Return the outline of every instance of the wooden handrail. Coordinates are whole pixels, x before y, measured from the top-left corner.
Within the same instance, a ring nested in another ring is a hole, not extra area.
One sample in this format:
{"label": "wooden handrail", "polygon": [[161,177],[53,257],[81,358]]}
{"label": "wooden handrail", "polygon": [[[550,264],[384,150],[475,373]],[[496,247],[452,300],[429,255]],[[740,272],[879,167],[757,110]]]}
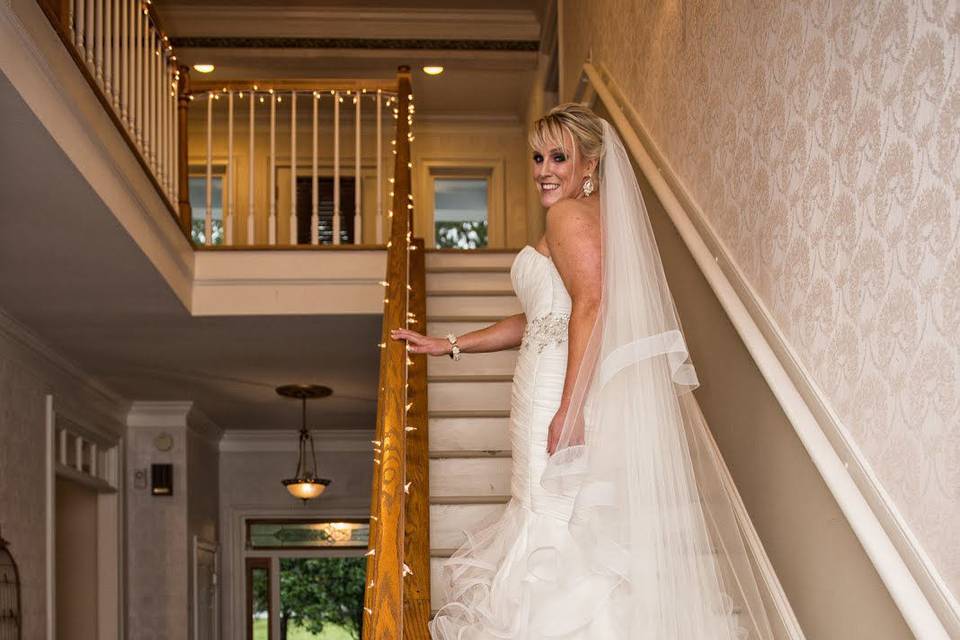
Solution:
{"label": "wooden handrail", "polygon": [[407,326],[412,210],[408,113],[412,96],[409,66],[398,70],[398,112],[395,149],[396,153],[389,239],[387,245],[386,294],[381,338],[382,344],[378,396],[378,409],[372,494],[370,538],[367,562],[363,640],[398,639],[403,637],[404,590],[407,581],[404,551],[407,455],[407,364],[408,354],[404,343],[390,339],[391,328]]}
{"label": "wooden handrail", "polygon": [[[412,571],[404,583],[403,637],[407,639],[430,640],[427,625],[431,614],[430,585],[430,546],[428,409],[427,386],[427,355],[413,353],[408,371],[408,401],[411,405],[407,415],[407,425],[415,430],[407,431],[406,452],[407,482],[411,483],[406,499],[404,561]],[[410,310],[413,328],[425,332],[426,314],[425,257],[423,238],[414,239],[414,250],[410,252]]]}

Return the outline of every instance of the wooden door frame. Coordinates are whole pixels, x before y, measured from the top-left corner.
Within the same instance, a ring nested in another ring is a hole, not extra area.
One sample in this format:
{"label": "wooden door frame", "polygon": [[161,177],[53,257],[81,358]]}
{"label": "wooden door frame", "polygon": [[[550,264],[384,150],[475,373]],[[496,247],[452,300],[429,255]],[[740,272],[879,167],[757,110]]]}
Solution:
{"label": "wooden door frame", "polygon": [[272,560],[268,557],[246,557],[245,562],[245,577],[244,581],[246,594],[245,594],[247,618],[246,625],[246,640],[253,640],[254,636],[253,625],[253,594],[252,575],[254,569],[265,569],[267,573],[267,611],[268,615],[267,632],[268,638],[272,638],[273,615],[272,596]]}
{"label": "wooden door frame", "polygon": [[488,248],[505,248],[506,236],[504,161],[501,157],[489,160],[457,159],[424,159],[418,162],[419,174],[418,189],[415,194],[414,225],[414,235],[423,238],[427,248],[435,248],[434,217],[434,183],[437,178],[466,179],[486,179],[488,184],[487,194],[488,208]]}

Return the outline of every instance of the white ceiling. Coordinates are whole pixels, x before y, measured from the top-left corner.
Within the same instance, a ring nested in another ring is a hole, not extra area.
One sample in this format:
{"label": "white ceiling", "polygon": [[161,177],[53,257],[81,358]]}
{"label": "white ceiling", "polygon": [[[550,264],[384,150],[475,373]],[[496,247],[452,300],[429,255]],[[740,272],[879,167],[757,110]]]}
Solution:
{"label": "white ceiling", "polygon": [[274,387],[288,383],[318,383],[333,387],[333,397],[317,401],[311,412],[311,426],[370,429],[374,425],[380,316],[299,316],[191,317],[164,280],[43,127],[4,76],[0,77],[0,194],[0,307],[93,377],[129,400],[193,400],[223,429],[297,428],[299,421],[298,404],[275,395]]}
{"label": "white ceiling", "polygon": [[[399,65],[408,64],[413,70],[413,86],[419,113],[424,116],[488,115],[521,119],[538,61],[537,47],[546,0],[371,0],[347,3],[285,0],[281,3],[211,1],[159,1],[155,3],[164,26],[174,40],[177,59],[189,66],[202,62],[217,66],[212,74],[194,77],[213,80],[253,80],[354,77],[367,78],[393,78]],[[279,38],[327,40],[322,46],[304,47],[283,46]],[[439,77],[427,77],[420,69],[427,65],[442,64],[446,71]],[[354,40],[334,49],[331,39]],[[370,40],[394,40],[378,49]],[[397,49],[397,40],[410,42],[410,48]],[[467,41],[476,42],[479,49],[462,48]],[[435,46],[424,41],[445,42]]]}

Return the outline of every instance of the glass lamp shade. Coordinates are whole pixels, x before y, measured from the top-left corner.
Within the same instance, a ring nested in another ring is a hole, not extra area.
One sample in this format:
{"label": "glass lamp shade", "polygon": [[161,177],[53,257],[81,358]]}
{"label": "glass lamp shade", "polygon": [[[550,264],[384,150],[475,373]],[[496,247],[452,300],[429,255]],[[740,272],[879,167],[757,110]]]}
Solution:
{"label": "glass lamp shade", "polygon": [[331,482],[327,479],[319,479],[311,477],[302,477],[282,480],[282,483],[293,497],[306,501],[320,496]]}

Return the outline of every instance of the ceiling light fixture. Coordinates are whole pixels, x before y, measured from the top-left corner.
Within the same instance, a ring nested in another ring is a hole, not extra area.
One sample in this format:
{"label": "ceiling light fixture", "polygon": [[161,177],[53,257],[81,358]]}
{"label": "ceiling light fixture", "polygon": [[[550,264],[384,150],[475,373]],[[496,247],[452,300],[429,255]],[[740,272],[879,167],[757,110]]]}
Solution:
{"label": "ceiling light fixture", "polygon": [[[332,480],[317,477],[317,463],[313,439],[306,426],[306,400],[311,399],[329,397],[333,391],[328,387],[316,385],[285,385],[276,388],[276,392],[280,395],[286,397],[297,398],[302,401],[302,422],[299,434],[298,459],[296,471],[293,478],[285,479],[281,482],[293,497],[306,501],[320,496]],[[306,449],[309,444],[310,451],[310,460],[306,457]],[[312,459],[312,467],[307,464]]]}
{"label": "ceiling light fixture", "polygon": [[424,66],[422,69],[425,74],[434,76],[439,75],[444,72],[444,66],[434,65],[432,66]]}
{"label": "ceiling light fixture", "polygon": [[193,69],[198,72],[206,74],[214,71],[215,67],[213,64],[194,64]]}

